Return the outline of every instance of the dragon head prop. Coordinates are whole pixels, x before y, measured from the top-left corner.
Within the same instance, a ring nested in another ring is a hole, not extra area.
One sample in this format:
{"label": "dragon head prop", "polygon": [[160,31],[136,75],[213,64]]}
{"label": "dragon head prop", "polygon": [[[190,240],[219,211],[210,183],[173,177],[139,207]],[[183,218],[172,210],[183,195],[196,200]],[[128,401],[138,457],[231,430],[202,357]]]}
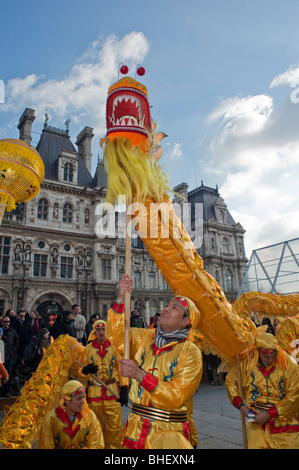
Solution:
{"label": "dragon head prop", "polygon": [[145,152],[151,128],[151,119],[147,88],[143,85],[130,77],[124,77],[109,88],[106,109],[106,115],[107,137],[112,141],[117,137],[123,137],[129,139],[134,147],[139,145]]}
{"label": "dragon head prop", "polygon": [[157,126],[152,122],[147,87],[131,77],[125,76],[109,87],[106,108],[106,137],[100,141],[100,145],[104,147],[104,162],[108,177],[108,184],[106,201],[113,204],[124,196],[127,202],[142,201],[149,195],[158,201],[162,200],[169,189],[168,184],[168,178],[162,171],[157,162],[163,152],[159,142],[167,135],[163,133],[155,133]]}

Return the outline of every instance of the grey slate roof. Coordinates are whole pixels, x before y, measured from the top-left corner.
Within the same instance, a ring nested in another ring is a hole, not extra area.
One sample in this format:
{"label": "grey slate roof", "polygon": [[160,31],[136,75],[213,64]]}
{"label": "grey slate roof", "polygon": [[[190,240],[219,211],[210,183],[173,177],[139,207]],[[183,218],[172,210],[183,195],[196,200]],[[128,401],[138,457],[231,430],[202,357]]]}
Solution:
{"label": "grey slate roof", "polygon": [[[217,186],[216,189],[202,185],[192,191],[188,192],[188,202],[192,204],[193,203],[199,203],[203,204],[203,218],[205,222],[212,218],[216,220],[215,208],[215,204],[220,197]],[[234,226],[237,224],[230,213],[226,207],[227,220],[229,225]]]}
{"label": "grey slate roof", "polygon": [[66,150],[75,154],[78,160],[78,186],[89,187],[94,187],[98,185],[98,179],[90,174],[86,166],[84,161],[79,154],[71,141],[68,132],[60,129],[45,125],[40,139],[36,148],[43,160],[45,168],[45,179],[58,181],[58,158],[61,151]]}

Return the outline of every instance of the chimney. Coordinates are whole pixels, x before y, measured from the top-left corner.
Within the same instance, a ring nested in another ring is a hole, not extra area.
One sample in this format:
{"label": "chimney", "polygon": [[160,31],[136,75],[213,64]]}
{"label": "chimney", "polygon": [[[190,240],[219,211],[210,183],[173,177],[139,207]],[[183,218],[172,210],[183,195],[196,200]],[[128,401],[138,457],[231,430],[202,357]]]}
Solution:
{"label": "chimney", "polygon": [[94,136],[93,129],[89,127],[85,127],[79,134],[77,137],[76,145],[78,146],[78,150],[79,154],[82,158],[83,159],[88,170],[91,174],[91,158],[92,160],[91,143],[92,139]]}
{"label": "chimney", "polygon": [[35,120],[35,111],[29,108],[26,108],[23,113],[19,120],[18,128],[20,131],[20,135],[19,139],[24,141],[28,144],[31,145],[31,141],[32,139],[31,134],[33,121]]}
{"label": "chimney", "polygon": [[179,203],[183,203],[188,201],[188,184],[184,182],[180,184],[173,188],[173,191],[183,197],[180,197],[176,195],[174,197],[174,202]]}

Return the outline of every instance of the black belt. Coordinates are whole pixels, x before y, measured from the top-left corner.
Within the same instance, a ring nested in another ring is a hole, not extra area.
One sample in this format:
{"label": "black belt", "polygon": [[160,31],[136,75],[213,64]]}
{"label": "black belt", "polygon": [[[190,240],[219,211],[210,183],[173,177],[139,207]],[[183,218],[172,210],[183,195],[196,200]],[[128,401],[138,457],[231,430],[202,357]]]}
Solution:
{"label": "black belt", "polygon": [[187,419],[187,411],[181,411],[183,412],[175,411],[167,411],[139,404],[133,403],[132,406],[132,412],[138,415],[142,416],[146,418],[164,421],[169,422],[185,422]]}

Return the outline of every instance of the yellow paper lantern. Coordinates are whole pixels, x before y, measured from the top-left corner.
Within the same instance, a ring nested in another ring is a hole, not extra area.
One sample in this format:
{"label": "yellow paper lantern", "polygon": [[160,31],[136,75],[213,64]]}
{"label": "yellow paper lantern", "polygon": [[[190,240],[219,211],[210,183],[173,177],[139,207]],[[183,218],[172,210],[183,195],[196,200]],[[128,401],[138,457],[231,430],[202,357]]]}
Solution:
{"label": "yellow paper lantern", "polygon": [[16,208],[16,204],[28,201],[34,198],[40,191],[40,186],[43,181],[45,172],[44,168],[44,164],[40,155],[32,146],[21,140],[13,139],[2,139],[0,142],[0,222],[1,224],[5,209],[9,212]]}

